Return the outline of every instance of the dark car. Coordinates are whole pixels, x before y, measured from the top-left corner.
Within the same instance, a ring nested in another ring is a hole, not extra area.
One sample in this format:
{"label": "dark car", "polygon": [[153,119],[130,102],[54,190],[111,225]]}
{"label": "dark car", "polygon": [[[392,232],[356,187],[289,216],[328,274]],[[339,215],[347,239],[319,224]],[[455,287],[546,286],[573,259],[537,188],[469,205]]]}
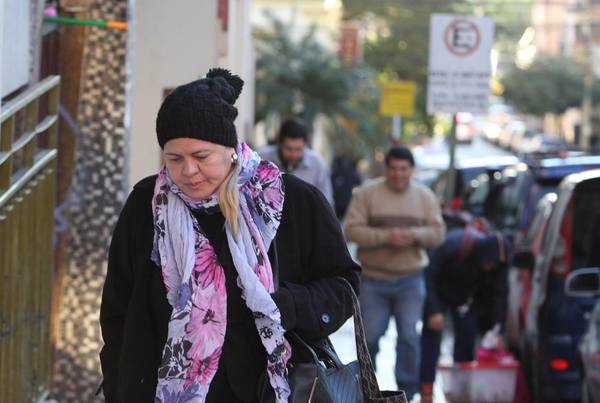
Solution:
{"label": "dark car", "polygon": [[600,155],[568,155],[564,157],[548,157],[525,160],[525,162],[508,167],[503,170],[500,177],[491,185],[481,209],[481,215],[487,219],[495,229],[502,231],[510,235],[517,243],[521,240],[531,221],[537,203],[546,193],[555,192],[561,180],[570,174],[600,167]]}
{"label": "dark car", "polygon": [[570,146],[563,138],[545,133],[538,133],[524,138],[521,142],[516,150],[513,150],[518,154],[526,155],[536,153],[560,152],[560,151],[568,149]]}
{"label": "dark car", "polygon": [[[467,193],[472,181],[476,179],[480,174],[492,175],[496,172],[500,171],[506,167],[517,164],[520,160],[516,157],[511,155],[499,155],[497,156],[491,156],[483,158],[465,158],[457,162],[452,203],[452,207],[457,208],[462,208],[465,204],[465,200]],[[448,191],[449,181],[449,174],[447,170],[439,175],[432,185],[433,192],[442,200],[445,200]]]}
{"label": "dark car", "polygon": [[538,402],[546,402],[581,399],[581,366],[577,347],[586,329],[587,319],[595,303],[595,298],[587,297],[576,298],[565,295],[565,278],[574,270],[589,266],[600,259],[600,182],[600,170],[592,170],[567,176],[561,183],[557,191],[557,197],[545,229],[540,250],[537,256],[522,251],[514,256],[515,263],[525,267],[528,260],[533,265],[532,288],[527,311],[524,349],[522,357]]}
{"label": "dark car", "polygon": [[[556,193],[548,193],[540,199],[536,207],[534,215],[530,225],[524,237],[515,244],[516,254],[508,273],[508,283],[509,289],[506,324],[505,329],[506,338],[510,349],[518,353],[524,349],[524,341],[526,317],[532,289],[532,278],[533,256],[538,256],[541,252],[542,242],[552,209],[557,197]],[[528,260],[518,259],[524,254],[529,256]]]}
{"label": "dark car", "polygon": [[[588,328],[581,341],[579,349],[582,365],[582,386],[581,399],[583,403],[587,403],[600,402],[600,303],[597,302],[589,320]],[[600,267],[592,267],[579,269],[573,272],[567,277],[566,284],[566,294],[572,297],[588,297],[597,298],[600,294]]]}

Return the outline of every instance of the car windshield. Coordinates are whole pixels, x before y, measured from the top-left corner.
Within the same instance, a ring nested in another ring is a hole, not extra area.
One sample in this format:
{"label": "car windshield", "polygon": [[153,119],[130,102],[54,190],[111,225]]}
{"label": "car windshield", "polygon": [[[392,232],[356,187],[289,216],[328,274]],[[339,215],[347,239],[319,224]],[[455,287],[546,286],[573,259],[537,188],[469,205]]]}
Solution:
{"label": "car windshield", "polygon": [[480,174],[476,179],[472,181],[470,187],[469,186],[470,191],[468,195],[468,202],[467,204],[470,208],[475,206],[479,206],[483,205],[488,194],[490,189],[490,180],[488,174]]}

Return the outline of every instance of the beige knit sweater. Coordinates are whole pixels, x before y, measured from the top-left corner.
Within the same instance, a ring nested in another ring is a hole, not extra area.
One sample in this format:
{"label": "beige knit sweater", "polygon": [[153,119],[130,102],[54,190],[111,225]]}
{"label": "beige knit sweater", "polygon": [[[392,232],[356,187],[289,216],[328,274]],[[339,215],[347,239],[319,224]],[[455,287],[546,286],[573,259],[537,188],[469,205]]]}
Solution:
{"label": "beige knit sweater", "polygon": [[[348,239],[358,244],[358,256],[363,268],[363,273],[367,276],[379,278],[394,278],[420,271],[429,263],[425,249],[435,247],[441,243],[445,234],[445,227],[438,202],[434,194],[426,187],[413,180],[404,192],[393,191],[386,183],[383,177],[365,185],[356,191],[348,208],[345,223],[345,232]],[[401,248],[391,247],[388,243],[389,232],[393,227],[410,228],[416,240],[414,245]]]}

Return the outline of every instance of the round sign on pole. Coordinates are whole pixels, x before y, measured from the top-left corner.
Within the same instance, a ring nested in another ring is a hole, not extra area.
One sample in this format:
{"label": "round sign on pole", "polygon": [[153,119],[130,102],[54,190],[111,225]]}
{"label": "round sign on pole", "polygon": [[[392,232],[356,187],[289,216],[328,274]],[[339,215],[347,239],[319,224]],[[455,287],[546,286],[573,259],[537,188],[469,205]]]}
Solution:
{"label": "round sign on pole", "polygon": [[476,51],[480,44],[481,40],[481,34],[477,25],[470,21],[462,19],[451,21],[444,33],[444,43],[449,52],[458,56],[467,56]]}

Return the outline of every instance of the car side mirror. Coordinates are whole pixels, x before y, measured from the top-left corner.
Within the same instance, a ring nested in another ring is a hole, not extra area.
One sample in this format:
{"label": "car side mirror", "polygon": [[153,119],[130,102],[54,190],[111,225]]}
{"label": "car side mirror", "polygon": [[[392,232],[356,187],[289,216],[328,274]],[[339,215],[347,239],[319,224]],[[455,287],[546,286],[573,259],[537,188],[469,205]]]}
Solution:
{"label": "car side mirror", "polygon": [[600,267],[591,267],[587,268],[583,268],[575,270],[568,275],[565,282],[565,294],[572,297],[592,297],[600,295]]}
{"label": "car side mirror", "polygon": [[535,264],[535,257],[530,250],[518,250],[513,256],[512,261],[512,265],[520,270],[526,270],[533,271]]}

